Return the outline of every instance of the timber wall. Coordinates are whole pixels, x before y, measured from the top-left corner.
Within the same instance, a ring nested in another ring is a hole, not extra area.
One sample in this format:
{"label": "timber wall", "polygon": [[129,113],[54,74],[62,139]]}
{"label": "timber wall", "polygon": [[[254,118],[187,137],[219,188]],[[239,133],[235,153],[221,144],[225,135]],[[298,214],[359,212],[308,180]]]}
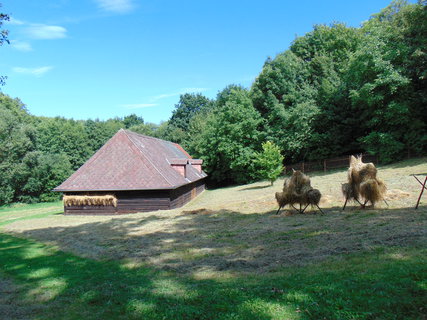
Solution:
{"label": "timber wall", "polygon": [[105,192],[64,192],[64,195],[97,195],[114,194],[117,199],[117,206],[96,206],[92,205],[76,206],[64,206],[64,214],[79,215],[111,215],[131,213],[173,209],[181,207],[201,193],[205,188],[205,179],[203,179],[173,190],[143,190],[127,191]]}
{"label": "timber wall", "polygon": [[181,207],[185,204],[193,199],[198,195],[205,190],[205,183],[204,179],[203,179],[187,185],[186,185],[171,191],[170,200],[171,198],[170,207],[172,209]]}

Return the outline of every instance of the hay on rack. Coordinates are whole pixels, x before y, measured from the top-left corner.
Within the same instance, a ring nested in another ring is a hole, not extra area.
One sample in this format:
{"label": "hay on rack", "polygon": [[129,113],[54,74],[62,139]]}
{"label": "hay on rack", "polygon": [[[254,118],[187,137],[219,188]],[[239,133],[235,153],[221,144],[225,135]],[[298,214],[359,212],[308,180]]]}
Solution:
{"label": "hay on rack", "polygon": [[[294,207],[294,205],[298,204],[302,207],[305,207],[310,204],[318,206],[320,201],[321,195],[320,191],[312,188],[310,178],[304,174],[300,171],[296,171],[294,170],[292,175],[289,179],[285,179],[283,188],[283,192],[276,192],[275,196],[276,200],[279,205],[279,209],[287,205]],[[305,209],[299,211],[302,213]]]}
{"label": "hay on rack", "polygon": [[365,202],[371,202],[373,206],[374,204],[382,200],[384,200],[384,196],[386,192],[385,186],[383,182],[381,180],[375,179],[368,179],[360,184],[360,194],[365,200]]}
{"label": "hay on rack", "polygon": [[105,195],[101,196],[97,195],[92,196],[90,195],[84,195],[80,196],[76,195],[64,195],[63,200],[64,206],[68,207],[73,206],[112,206],[117,207],[117,198],[113,195]]}
{"label": "hay on rack", "polygon": [[350,166],[347,173],[348,183],[344,183],[342,186],[342,192],[345,198],[345,203],[343,208],[344,210],[348,200],[354,200],[360,203],[359,200],[361,197],[364,201],[363,207],[368,201],[373,205],[379,201],[383,200],[386,192],[386,187],[383,181],[377,178],[377,169],[373,163],[362,163],[362,156],[356,156],[358,157],[351,156],[350,161]]}

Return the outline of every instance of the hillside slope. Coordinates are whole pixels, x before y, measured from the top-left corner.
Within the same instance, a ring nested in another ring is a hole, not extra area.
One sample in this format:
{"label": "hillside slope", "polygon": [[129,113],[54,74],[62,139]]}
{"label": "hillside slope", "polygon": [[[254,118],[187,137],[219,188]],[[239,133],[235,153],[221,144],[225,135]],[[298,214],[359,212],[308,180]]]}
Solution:
{"label": "hillside slope", "polygon": [[[323,193],[321,205],[326,214],[321,215],[310,209],[306,214],[300,215],[284,209],[280,215],[275,215],[277,208],[273,193],[281,190],[283,180],[278,180],[272,187],[266,182],[206,191],[194,201],[180,209],[111,217],[50,215],[29,220],[21,219],[3,226],[9,232],[56,245],[61,249],[81,256],[99,259],[124,259],[136,265],[147,265],[157,268],[195,275],[218,273],[258,273],[273,272],[284,267],[307,264],[324,260],[331,257],[344,257],[349,254],[382,249],[425,247],[427,243],[427,200],[425,195],[418,210],[413,209],[421,187],[410,174],[427,172],[427,158],[402,162],[380,168],[379,175],[388,185],[388,208],[384,203],[375,208],[363,210],[352,203],[345,211],[341,210],[343,201],[339,186],[346,180],[346,171],[312,174],[312,185]],[[7,211],[1,214],[2,219],[8,216]],[[18,211],[9,215],[20,215]]]}

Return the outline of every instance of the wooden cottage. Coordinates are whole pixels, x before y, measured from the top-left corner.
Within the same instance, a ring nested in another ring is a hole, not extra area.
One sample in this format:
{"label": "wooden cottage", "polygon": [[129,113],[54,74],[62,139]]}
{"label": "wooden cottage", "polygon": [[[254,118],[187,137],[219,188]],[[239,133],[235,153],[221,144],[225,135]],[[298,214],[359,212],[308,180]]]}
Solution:
{"label": "wooden cottage", "polygon": [[202,160],[194,159],[179,145],[168,141],[142,135],[126,130],[121,129],[83,165],[65,181],[53,190],[64,194],[64,214],[116,214],[177,208],[182,206],[202,192],[205,188],[205,179],[207,175],[202,171]]}

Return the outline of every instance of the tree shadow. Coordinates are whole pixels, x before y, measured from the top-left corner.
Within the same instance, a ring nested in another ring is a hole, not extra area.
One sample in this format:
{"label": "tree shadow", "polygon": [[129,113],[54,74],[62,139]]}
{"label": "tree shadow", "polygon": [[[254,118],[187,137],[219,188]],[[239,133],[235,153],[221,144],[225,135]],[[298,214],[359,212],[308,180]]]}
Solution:
{"label": "tree shadow", "polygon": [[[408,319],[417,319],[425,310],[426,289],[422,287],[426,269],[417,254],[408,253],[403,257],[381,250],[360,256],[348,256],[346,261],[334,261],[316,265],[316,273],[311,265],[306,267],[273,274],[267,277],[259,276],[241,276],[198,279],[144,267],[131,267],[117,261],[97,261],[54,250],[31,240],[17,238],[10,235],[0,234],[1,267],[4,272],[22,284],[20,298],[24,301],[42,300],[43,308],[37,308],[33,318],[70,319],[259,319],[275,319],[284,317],[289,319],[386,318],[398,314]],[[333,268],[338,262],[339,268]]]}
{"label": "tree shadow", "polygon": [[273,186],[270,184],[267,185],[259,186],[248,187],[238,190],[240,191],[255,190],[263,189],[268,188]]}

